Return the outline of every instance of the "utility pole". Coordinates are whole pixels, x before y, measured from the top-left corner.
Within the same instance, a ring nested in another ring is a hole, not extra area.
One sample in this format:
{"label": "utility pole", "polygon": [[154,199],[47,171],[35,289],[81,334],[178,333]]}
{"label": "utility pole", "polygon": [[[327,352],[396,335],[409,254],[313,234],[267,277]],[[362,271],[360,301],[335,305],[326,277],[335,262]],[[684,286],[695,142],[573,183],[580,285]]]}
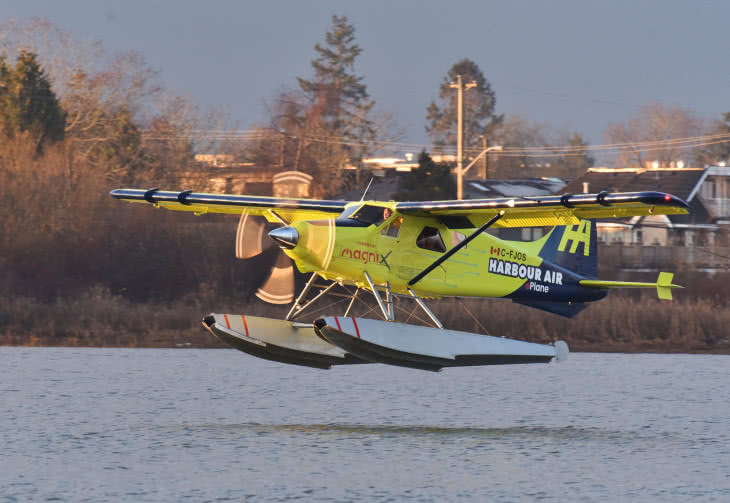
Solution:
{"label": "utility pole", "polygon": [[474,81],[462,85],[462,76],[457,74],[457,83],[450,83],[450,88],[457,88],[457,200],[463,200],[463,90],[478,86],[477,83]]}
{"label": "utility pole", "polygon": [[[483,167],[482,171],[483,179],[486,180],[488,179],[488,154],[485,154],[483,160]],[[481,135],[480,137],[482,141],[482,147],[485,152],[488,148],[488,141],[485,135]]]}

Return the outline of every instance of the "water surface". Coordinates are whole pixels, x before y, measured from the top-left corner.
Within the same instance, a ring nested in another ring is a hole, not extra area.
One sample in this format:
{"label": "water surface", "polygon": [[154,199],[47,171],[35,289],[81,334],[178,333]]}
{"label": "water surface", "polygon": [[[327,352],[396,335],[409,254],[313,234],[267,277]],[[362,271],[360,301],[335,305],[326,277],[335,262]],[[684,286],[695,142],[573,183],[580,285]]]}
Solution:
{"label": "water surface", "polygon": [[440,374],[378,365],[345,367],[324,371],[266,362],[232,350],[88,349],[0,347],[0,501],[292,501],[528,501],[730,501],[730,356],[575,354],[561,364],[446,369]]}

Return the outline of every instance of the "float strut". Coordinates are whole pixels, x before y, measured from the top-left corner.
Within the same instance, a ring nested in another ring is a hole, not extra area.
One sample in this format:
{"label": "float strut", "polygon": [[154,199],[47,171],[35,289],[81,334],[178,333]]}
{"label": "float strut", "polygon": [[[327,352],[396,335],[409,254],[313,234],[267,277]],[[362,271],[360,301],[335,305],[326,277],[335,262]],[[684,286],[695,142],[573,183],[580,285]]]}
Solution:
{"label": "float strut", "polygon": [[330,291],[333,287],[337,285],[337,283],[333,282],[322,290],[313,298],[296,311],[290,318],[293,319],[300,315],[303,311],[320,298]]}
{"label": "float strut", "polygon": [[390,283],[386,280],[386,294],[385,301],[387,309],[388,315],[388,320],[395,320],[393,301],[393,296],[391,290]]}
{"label": "float strut", "polygon": [[294,317],[294,313],[301,307],[301,302],[309,291],[317,277],[317,273],[313,273],[305,286],[300,294],[296,299],[292,307],[286,316],[284,320],[290,320]]}
{"label": "float strut", "polygon": [[370,276],[366,270],[364,273],[365,277],[368,282],[371,289],[384,317],[388,321],[394,321],[394,319],[390,317],[390,313],[386,308],[381,297]]}
{"label": "float strut", "polygon": [[418,304],[426,313],[437,326],[438,328],[443,329],[444,327],[443,325],[434,314],[428,307],[422,299],[419,298],[411,288],[408,288],[410,295],[415,299]]}
{"label": "float strut", "polygon": [[344,314],[344,318],[348,316],[356,300],[359,293],[359,288],[358,288],[353,295],[351,300]]}

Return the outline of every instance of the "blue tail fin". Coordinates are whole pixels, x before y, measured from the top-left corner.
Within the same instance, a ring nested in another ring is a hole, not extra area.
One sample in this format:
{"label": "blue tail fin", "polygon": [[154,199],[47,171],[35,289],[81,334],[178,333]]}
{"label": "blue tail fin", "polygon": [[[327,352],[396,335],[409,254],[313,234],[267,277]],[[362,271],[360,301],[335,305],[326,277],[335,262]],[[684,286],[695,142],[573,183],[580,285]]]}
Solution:
{"label": "blue tail fin", "polygon": [[598,249],[596,224],[595,220],[581,220],[579,224],[568,226],[560,226],[553,228],[549,237],[539,254],[543,259],[574,272],[586,278],[597,278],[598,272]]}

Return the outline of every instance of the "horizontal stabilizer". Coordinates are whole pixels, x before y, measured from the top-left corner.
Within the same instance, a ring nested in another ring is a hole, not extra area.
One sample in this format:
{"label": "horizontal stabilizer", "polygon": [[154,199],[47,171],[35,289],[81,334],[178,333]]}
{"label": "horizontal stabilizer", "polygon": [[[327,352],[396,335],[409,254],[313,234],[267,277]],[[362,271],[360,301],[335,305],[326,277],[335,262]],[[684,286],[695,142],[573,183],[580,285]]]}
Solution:
{"label": "horizontal stabilizer", "polygon": [[657,288],[658,297],[663,300],[672,300],[671,288],[682,288],[681,286],[672,283],[674,273],[661,272],[656,283],[640,282],[607,281],[601,280],[580,280],[579,285],[590,288],[610,289],[623,288]]}

